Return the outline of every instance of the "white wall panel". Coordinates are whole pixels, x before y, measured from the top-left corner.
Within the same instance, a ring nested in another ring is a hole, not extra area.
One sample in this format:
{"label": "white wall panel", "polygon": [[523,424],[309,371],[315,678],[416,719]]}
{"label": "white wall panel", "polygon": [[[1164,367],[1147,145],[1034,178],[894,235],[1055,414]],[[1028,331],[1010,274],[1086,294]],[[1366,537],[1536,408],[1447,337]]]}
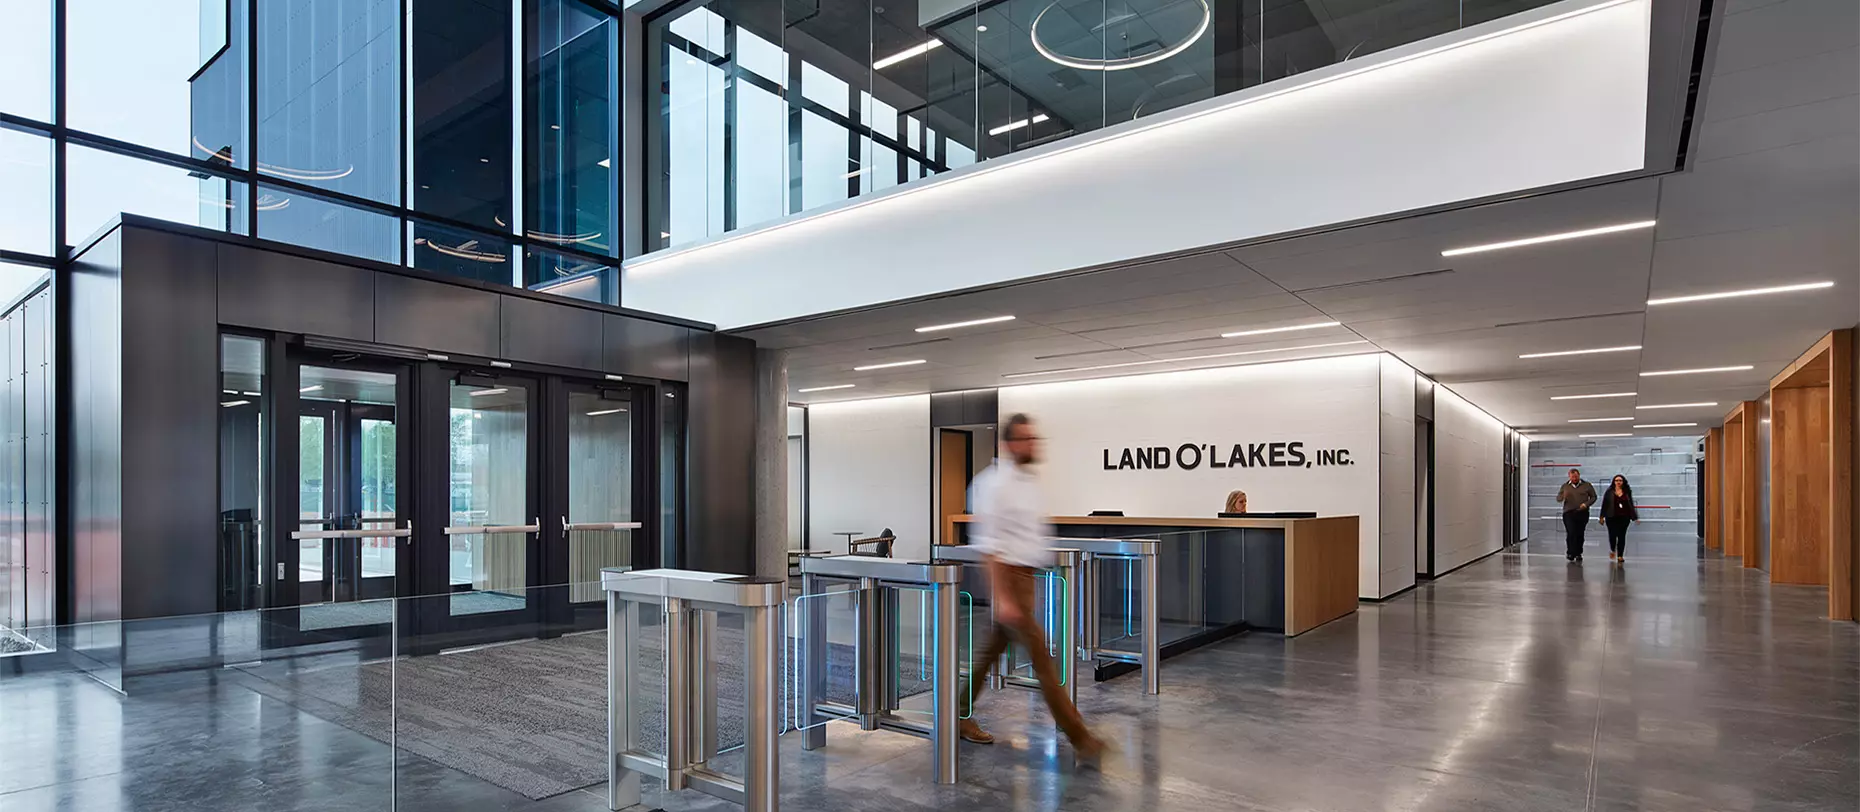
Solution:
{"label": "white wall panel", "polygon": [[[1054,515],[1082,515],[1094,510],[1122,510],[1129,516],[1212,517],[1221,511],[1228,491],[1247,490],[1251,509],[1262,511],[1314,510],[1322,515],[1355,514],[1361,518],[1360,595],[1378,598],[1378,395],[1381,355],[1366,355],[1072,382],[1003,387],[997,393],[1001,415],[1025,411],[1037,421],[1047,457],[1039,473]],[[1235,444],[1299,442],[1310,466],[1211,467],[1205,447],[1214,445],[1226,462]],[[1165,447],[1171,450],[1171,466],[1146,470],[1106,470],[1106,461],[1118,466],[1124,448]],[[1316,464],[1319,449],[1346,449],[1352,464],[1327,466]],[[1185,443],[1200,446],[1203,460],[1186,470],[1174,458]]]}
{"label": "white wall panel", "polygon": [[1443,386],[1435,388],[1435,479],[1435,574],[1440,575],[1503,547],[1505,531],[1503,527],[1504,425]]}
{"label": "white wall panel", "polygon": [[1300,79],[1235,93],[926,181],[690,249],[642,257],[626,264],[623,289],[627,306],[708,321],[729,329],[1244,240],[1640,169],[1644,156],[1650,0],[1571,0],[1306,73]]}
{"label": "white wall panel", "polygon": [[931,440],[928,395],[811,405],[808,416],[809,536],[811,548],[846,552],[846,537],[833,535],[835,531],[857,531],[868,537],[889,526],[899,537],[893,557],[923,561],[928,556],[931,537]]}
{"label": "white wall panel", "polygon": [[1379,546],[1375,571],[1376,597],[1385,597],[1416,584],[1416,571],[1414,553],[1416,539],[1415,422],[1415,371],[1392,355],[1381,355],[1379,420],[1380,438],[1379,471]]}

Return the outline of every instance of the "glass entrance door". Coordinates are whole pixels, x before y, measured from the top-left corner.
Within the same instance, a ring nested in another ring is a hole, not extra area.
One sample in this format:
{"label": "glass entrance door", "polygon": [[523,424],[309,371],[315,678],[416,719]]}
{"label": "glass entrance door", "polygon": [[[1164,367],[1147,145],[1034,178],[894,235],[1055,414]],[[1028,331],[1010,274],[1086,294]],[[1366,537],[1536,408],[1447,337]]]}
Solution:
{"label": "glass entrance door", "polygon": [[290,441],[295,461],[295,516],[279,577],[287,580],[294,576],[299,631],[318,632],[389,623],[386,603],[364,603],[395,596],[404,523],[399,507],[400,420],[404,370],[356,365],[302,362],[296,365],[296,432]]}
{"label": "glass entrance door", "polygon": [[540,528],[537,512],[536,446],[532,429],[538,386],[528,378],[461,373],[452,377],[446,388],[448,504],[446,584],[449,597],[445,613],[449,629],[473,628],[525,620],[535,608],[539,569],[537,538]]}
{"label": "glass entrance door", "polygon": [[633,549],[641,526],[635,516],[634,496],[635,468],[635,420],[644,419],[631,389],[605,388],[570,386],[566,392],[567,460],[567,513],[561,520],[568,556],[569,602],[580,606],[605,600],[598,582],[602,568],[634,565],[637,560]]}

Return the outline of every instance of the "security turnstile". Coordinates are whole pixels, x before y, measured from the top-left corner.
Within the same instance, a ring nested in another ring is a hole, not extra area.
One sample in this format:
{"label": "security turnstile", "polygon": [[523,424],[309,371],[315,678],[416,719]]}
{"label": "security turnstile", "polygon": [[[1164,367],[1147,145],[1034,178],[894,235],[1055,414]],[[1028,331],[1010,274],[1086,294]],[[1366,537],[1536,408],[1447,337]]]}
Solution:
{"label": "security turnstile", "polygon": [[[620,810],[640,804],[640,777],[659,777],[668,791],[690,789],[742,805],[749,812],[775,812],[778,808],[778,737],[781,731],[779,678],[784,647],[782,614],[786,595],[786,580],[664,569],[633,571],[604,568],[601,581],[608,605],[609,809]],[[718,613],[741,614],[746,656],[743,668],[746,685],[744,731],[745,763],[741,777],[726,776],[710,765],[718,753],[718,690],[713,655],[718,638]],[[653,752],[638,734],[642,714],[652,709],[644,699],[648,674],[642,664],[642,622],[654,611],[663,633],[664,710],[662,752]]]}
{"label": "security turnstile", "polygon": [[[1083,587],[1079,589],[1081,657],[1094,664],[1100,661],[1135,663],[1143,673],[1145,694],[1158,694],[1160,690],[1160,662],[1158,597],[1157,540],[1059,538],[1052,541],[1054,548],[1077,550],[1080,554],[1078,578]],[[1125,602],[1141,604],[1124,606],[1123,617],[1138,616],[1132,627],[1117,639],[1136,638],[1137,650],[1133,652],[1108,648],[1102,628],[1103,611],[1107,604],[1102,579],[1107,567],[1120,563],[1128,570],[1140,568],[1140,584],[1127,584],[1121,594]]]}
{"label": "security turnstile", "polygon": [[[864,730],[886,729],[929,739],[932,743],[935,782],[952,785],[957,779],[958,664],[957,631],[961,566],[955,563],[923,562],[864,556],[802,557],[802,595],[795,605],[800,631],[796,730],[802,734],[804,750],[818,749],[826,744],[826,722],[836,720],[855,722]],[[932,640],[927,663],[931,678],[931,709],[914,717],[902,713],[897,664],[900,647],[898,593],[901,589],[923,593],[928,607],[926,622]],[[833,702],[827,697],[829,653],[827,602],[848,594],[854,599],[852,703]],[[849,589],[827,590],[835,582],[851,585]]]}
{"label": "security turnstile", "polygon": [[[1042,586],[1049,611],[1041,613],[1040,619],[1067,691],[1075,703],[1077,698],[1076,663],[1084,657],[1078,632],[1082,615],[1079,574],[1083,555],[1078,549],[1054,548],[1055,564],[1045,570]],[[1016,650],[1011,647],[1003,655],[989,682],[991,688],[1009,686],[1040,690],[1037,678],[1020,672],[1019,663],[1015,660]],[[967,545],[938,545],[932,548],[936,560],[958,561],[971,566],[984,564],[987,556],[979,547]],[[992,619],[993,607],[991,600],[990,609]]]}

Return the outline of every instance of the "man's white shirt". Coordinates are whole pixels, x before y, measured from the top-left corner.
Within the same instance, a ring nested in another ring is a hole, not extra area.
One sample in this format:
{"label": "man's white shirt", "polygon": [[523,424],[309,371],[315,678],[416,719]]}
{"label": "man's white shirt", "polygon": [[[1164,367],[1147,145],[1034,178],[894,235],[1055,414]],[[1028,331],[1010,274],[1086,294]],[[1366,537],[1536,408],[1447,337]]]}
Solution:
{"label": "man's white shirt", "polygon": [[1031,471],[1007,458],[998,457],[994,464],[979,474],[971,484],[971,501],[974,520],[971,525],[971,543],[1009,564],[1034,568],[1050,567],[1054,561],[1051,545],[1052,531],[1037,478]]}

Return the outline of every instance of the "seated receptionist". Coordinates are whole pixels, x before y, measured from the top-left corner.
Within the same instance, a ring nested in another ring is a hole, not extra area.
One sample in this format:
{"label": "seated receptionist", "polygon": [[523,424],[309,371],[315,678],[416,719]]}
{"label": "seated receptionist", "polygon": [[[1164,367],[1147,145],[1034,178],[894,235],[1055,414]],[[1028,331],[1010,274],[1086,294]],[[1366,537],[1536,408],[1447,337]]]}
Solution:
{"label": "seated receptionist", "polygon": [[1227,496],[1223,513],[1248,513],[1248,498],[1246,492],[1241,490],[1233,490]]}

